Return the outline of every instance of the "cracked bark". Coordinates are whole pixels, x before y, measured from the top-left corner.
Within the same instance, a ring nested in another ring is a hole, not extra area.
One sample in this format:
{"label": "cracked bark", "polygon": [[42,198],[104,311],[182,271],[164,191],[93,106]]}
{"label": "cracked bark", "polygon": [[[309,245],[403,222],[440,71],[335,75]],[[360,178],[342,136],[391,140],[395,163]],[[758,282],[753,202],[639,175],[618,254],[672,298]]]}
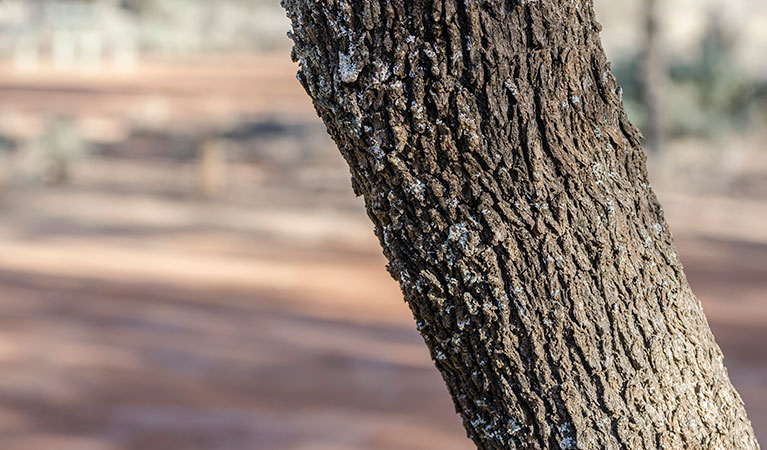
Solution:
{"label": "cracked bark", "polygon": [[363,197],[394,278],[398,280],[421,333],[461,415],[469,437],[482,449],[758,449],[743,403],[731,384],[700,304],[688,286],[660,206],[648,182],[639,133],[625,117],[618,88],[602,48],[590,0],[513,1],[489,0],[282,0],[292,22],[293,58],[300,63],[298,77],[351,169],[353,190]]}

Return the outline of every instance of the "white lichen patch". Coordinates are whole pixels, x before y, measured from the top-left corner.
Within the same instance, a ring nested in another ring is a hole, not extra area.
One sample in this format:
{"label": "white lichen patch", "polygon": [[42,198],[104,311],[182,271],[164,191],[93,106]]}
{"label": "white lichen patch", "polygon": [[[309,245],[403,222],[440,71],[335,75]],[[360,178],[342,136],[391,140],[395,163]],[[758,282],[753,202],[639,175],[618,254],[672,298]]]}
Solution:
{"label": "white lichen patch", "polygon": [[514,83],[511,79],[507,79],[506,81],[505,79],[504,85],[511,93],[514,97],[518,97],[520,93],[518,88],[515,82]]}
{"label": "white lichen patch", "polygon": [[507,429],[511,435],[514,435],[518,433],[521,429],[521,428],[514,419],[509,419],[507,423]]}
{"label": "white lichen patch", "polygon": [[398,280],[401,288],[404,289],[410,286],[411,282],[411,278],[409,272],[405,269],[403,269],[399,274],[399,280]]}
{"label": "white lichen patch", "polygon": [[381,61],[375,61],[374,64],[375,70],[373,71],[372,82],[375,84],[380,84],[384,82],[389,79],[390,73],[390,67],[385,63]]}
{"label": "white lichen patch", "polygon": [[602,184],[603,172],[602,168],[602,164],[599,162],[595,162],[592,166],[592,173],[595,179],[595,184],[599,185]]}
{"label": "white lichen patch", "polygon": [[358,78],[361,71],[361,68],[356,61],[352,52],[348,53],[339,52],[338,56],[339,64],[339,76],[342,82],[347,83],[355,82]]}
{"label": "white lichen patch", "polygon": [[565,437],[560,441],[560,445],[563,450],[575,449],[576,447],[576,441],[574,438],[570,437]]}
{"label": "white lichen patch", "polygon": [[460,348],[462,341],[460,337],[456,335],[451,338],[451,342],[454,347],[455,352],[456,351],[460,351]]}
{"label": "white lichen patch", "polygon": [[405,191],[420,201],[423,201],[425,198],[425,184],[419,181],[415,181],[406,187]]}
{"label": "white lichen patch", "polygon": [[468,242],[468,229],[464,223],[458,223],[452,225],[449,230],[448,241],[452,242],[456,242],[460,245],[466,245]]}

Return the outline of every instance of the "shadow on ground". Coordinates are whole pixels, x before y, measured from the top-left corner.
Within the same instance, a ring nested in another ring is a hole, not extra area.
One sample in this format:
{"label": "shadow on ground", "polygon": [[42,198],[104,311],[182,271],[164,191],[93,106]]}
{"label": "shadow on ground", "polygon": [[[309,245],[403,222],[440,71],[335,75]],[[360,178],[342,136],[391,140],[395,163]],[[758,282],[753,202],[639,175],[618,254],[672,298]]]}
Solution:
{"label": "shadow on ground", "polygon": [[468,448],[444,388],[416,332],[406,322],[401,325],[365,324],[307,316],[286,302],[254,292],[196,289],[160,284],[124,283],[34,275],[4,271],[0,275],[2,317],[0,327],[0,426],[4,448],[184,449],[395,448]]}

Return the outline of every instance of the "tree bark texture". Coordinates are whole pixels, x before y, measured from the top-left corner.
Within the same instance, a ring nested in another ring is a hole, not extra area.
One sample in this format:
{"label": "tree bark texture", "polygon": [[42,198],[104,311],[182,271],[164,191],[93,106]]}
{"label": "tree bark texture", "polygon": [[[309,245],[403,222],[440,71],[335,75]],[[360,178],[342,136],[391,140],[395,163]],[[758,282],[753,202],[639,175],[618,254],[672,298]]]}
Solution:
{"label": "tree bark texture", "polygon": [[732,386],[700,304],[690,290],[660,206],[648,182],[640,137],[623,112],[621,94],[602,49],[592,3],[588,0],[282,0],[293,25],[294,59],[300,63],[298,77],[349,165],[355,192],[363,196],[393,277],[398,280],[433,359],[447,385],[470,438],[482,449],[758,449],[742,400]]}

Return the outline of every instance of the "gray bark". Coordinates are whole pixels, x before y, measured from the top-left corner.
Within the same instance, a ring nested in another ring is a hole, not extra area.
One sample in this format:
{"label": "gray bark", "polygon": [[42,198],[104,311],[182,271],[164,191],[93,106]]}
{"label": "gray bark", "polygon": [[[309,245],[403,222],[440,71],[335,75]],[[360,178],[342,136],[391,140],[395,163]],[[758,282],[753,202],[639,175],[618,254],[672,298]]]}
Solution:
{"label": "gray bark", "polygon": [[293,24],[294,59],[300,63],[298,77],[351,169],[353,188],[364,200],[394,278],[398,280],[433,359],[445,381],[470,438],[482,449],[758,449],[740,398],[731,384],[700,304],[688,286],[663,213],[648,182],[639,134],[625,117],[618,88],[602,48],[591,2],[578,0],[521,1],[473,0],[283,0]]}

